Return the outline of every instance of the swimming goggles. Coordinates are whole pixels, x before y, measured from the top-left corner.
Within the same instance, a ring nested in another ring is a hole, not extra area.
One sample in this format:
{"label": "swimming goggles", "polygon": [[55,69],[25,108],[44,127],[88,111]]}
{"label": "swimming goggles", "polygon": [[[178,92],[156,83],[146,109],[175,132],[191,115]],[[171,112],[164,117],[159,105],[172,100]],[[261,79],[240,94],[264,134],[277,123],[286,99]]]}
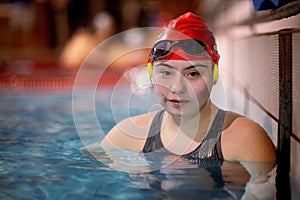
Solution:
{"label": "swimming goggles", "polygon": [[187,54],[194,56],[202,56],[207,55],[207,47],[202,41],[193,39],[187,39],[185,40],[174,40],[176,41],[170,40],[163,40],[159,41],[155,44],[154,45],[151,51],[151,58],[149,58],[153,61],[158,58],[166,56],[171,53],[173,49],[176,45],[181,47]]}

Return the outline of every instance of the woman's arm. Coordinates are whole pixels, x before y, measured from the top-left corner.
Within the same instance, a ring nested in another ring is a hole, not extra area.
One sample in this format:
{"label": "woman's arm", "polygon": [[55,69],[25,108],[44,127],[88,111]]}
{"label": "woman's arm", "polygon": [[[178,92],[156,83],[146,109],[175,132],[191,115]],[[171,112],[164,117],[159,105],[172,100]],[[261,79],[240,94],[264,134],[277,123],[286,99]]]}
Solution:
{"label": "woman's arm", "polygon": [[230,126],[223,132],[222,137],[221,145],[223,154],[225,159],[229,160],[250,161],[276,161],[276,151],[273,143],[270,138],[261,126],[251,120],[244,117],[239,117],[234,120]]}

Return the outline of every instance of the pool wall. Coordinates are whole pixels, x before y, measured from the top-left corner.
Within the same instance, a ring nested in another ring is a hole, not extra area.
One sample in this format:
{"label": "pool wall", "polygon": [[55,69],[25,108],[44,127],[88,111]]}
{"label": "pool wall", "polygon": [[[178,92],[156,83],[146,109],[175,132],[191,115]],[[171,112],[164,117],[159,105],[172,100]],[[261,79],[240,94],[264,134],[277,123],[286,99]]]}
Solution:
{"label": "pool wall", "polygon": [[[269,134],[277,148],[280,162],[280,166],[290,174],[292,187],[291,196],[292,199],[299,199],[300,167],[300,91],[300,80],[299,76],[300,72],[300,17],[299,12],[294,16],[290,16],[287,18],[279,17],[277,21],[274,17],[279,13],[284,14],[282,10],[270,12],[261,15],[257,12],[257,17],[249,21],[237,18],[236,16],[245,16],[253,14],[250,2],[240,2],[224,13],[218,18],[216,26],[220,29],[216,36],[217,41],[220,53],[222,56],[220,62],[220,72],[225,90],[227,101],[227,108],[247,116],[261,125]],[[226,30],[221,28],[222,23],[232,28]],[[299,9],[299,4],[292,8]]]}

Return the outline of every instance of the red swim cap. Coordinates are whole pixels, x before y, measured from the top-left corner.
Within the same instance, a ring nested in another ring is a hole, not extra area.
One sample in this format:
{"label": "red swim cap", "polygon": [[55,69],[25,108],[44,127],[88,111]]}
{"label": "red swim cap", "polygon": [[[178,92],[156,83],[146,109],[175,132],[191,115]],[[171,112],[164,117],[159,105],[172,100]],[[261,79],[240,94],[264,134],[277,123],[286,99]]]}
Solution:
{"label": "red swim cap", "polygon": [[[216,43],[215,44],[215,39],[212,32],[210,30],[205,21],[196,15],[190,12],[189,12],[182,15],[177,18],[165,23],[164,27],[164,31],[159,35],[158,40],[158,41],[163,40],[178,40],[193,39],[202,41],[206,46],[206,50],[209,55],[210,55],[212,59],[215,64],[218,64],[219,58],[219,56]],[[164,58],[167,59],[168,56]]]}

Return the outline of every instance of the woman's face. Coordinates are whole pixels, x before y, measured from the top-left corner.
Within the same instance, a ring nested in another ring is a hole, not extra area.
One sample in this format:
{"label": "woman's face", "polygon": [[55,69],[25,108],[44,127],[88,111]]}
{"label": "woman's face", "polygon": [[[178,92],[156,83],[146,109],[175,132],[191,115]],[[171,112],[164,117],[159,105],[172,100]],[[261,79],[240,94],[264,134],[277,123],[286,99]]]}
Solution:
{"label": "woman's face", "polygon": [[208,100],[210,95],[210,91],[213,84],[212,75],[212,61],[209,59],[205,59],[200,61],[169,60],[159,60],[154,62],[153,69],[153,76],[154,90],[156,97],[161,105],[172,115],[182,118],[184,116],[194,116],[198,113]]}

